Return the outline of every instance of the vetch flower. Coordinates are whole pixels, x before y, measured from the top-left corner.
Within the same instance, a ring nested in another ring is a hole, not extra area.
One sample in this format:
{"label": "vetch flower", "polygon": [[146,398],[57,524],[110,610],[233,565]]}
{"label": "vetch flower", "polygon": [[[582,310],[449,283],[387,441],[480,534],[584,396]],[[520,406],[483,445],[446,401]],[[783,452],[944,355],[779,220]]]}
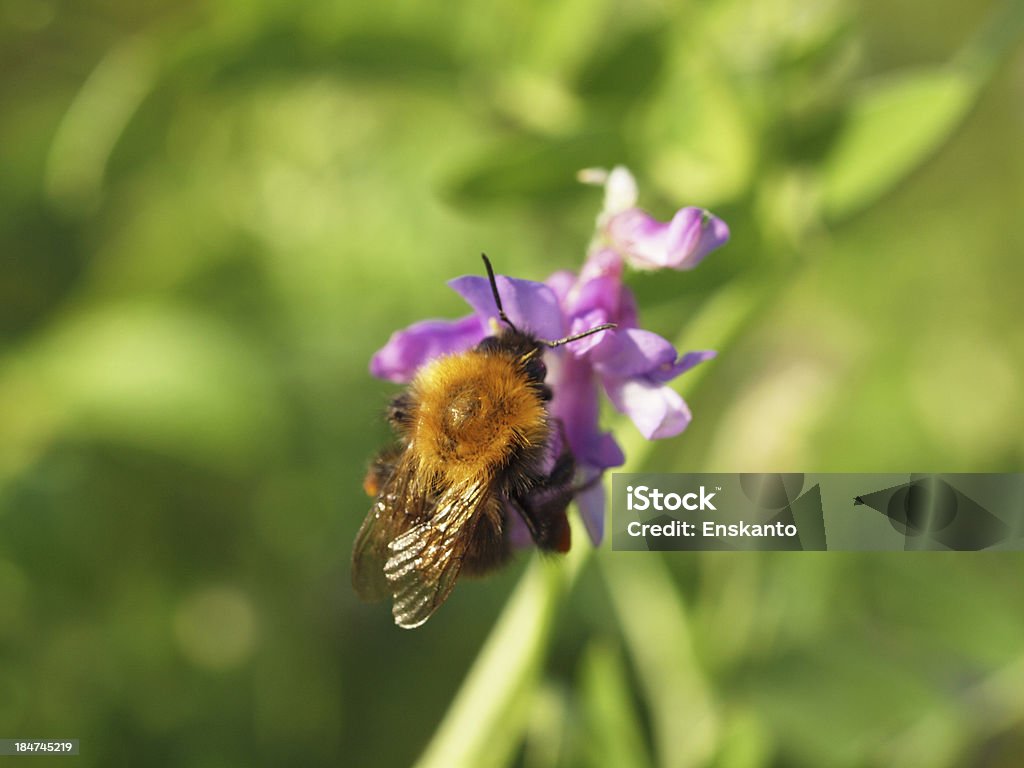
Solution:
{"label": "vetch flower", "polygon": [[[598,476],[606,469],[623,464],[624,455],[612,436],[598,428],[599,390],[603,390],[615,408],[629,417],[647,439],[671,438],[686,429],[692,416],[683,398],[666,384],[687,370],[715,355],[713,351],[693,352],[680,357],[671,343],[657,334],[639,328],[635,297],[622,280],[622,260],[614,252],[602,248],[591,255],[578,277],[569,272],[557,272],[547,282],[556,290],[569,333],[574,334],[609,321],[617,324],[616,332],[597,335],[566,346],[560,363],[549,366],[549,382],[555,394],[550,406],[552,415],[565,425],[568,441],[584,477]],[[576,499],[591,538],[596,543],[602,539],[605,498],[602,484],[596,483]]]}
{"label": "vetch flower", "polygon": [[[549,407],[553,421],[561,425],[553,439],[567,441],[577,467],[577,505],[592,541],[597,545],[603,537],[605,494],[600,478],[604,470],[623,464],[626,457],[612,435],[599,427],[601,391],[616,409],[630,418],[646,439],[658,439],[676,436],[690,424],[691,412],[683,399],[668,383],[696,365],[715,356],[713,350],[680,354],[667,339],[639,327],[635,296],[623,282],[624,262],[644,269],[692,267],[728,237],[728,228],[718,218],[698,209],[683,209],[667,224],[659,224],[635,207],[637,185],[627,170],[619,167],[603,177],[606,187],[605,204],[588,257],[580,272],[557,271],[543,283],[500,276],[495,280],[505,311],[515,326],[548,341],[576,334],[606,323],[616,323],[616,330],[598,333],[545,352],[548,373],[546,381],[553,394]],[[420,367],[438,356],[468,351],[494,332],[498,312],[486,277],[465,275],[448,282],[475,311],[455,321],[427,320],[396,332],[370,361],[372,375],[399,383],[410,382]]]}
{"label": "vetch flower", "polygon": [[729,227],[720,219],[704,209],[693,207],[682,208],[667,222],[659,222],[637,206],[637,185],[631,174],[624,167],[618,166],[609,173],[601,169],[588,169],[580,173],[580,179],[587,183],[599,183],[605,186],[605,206],[598,218],[598,245],[604,245],[620,255],[633,267],[643,270],[666,268],[681,270],[691,269],[701,262],[711,251],[725,243],[729,237]]}
{"label": "vetch flower", "polygon": [[625,211],[611,218],[607,226],[607,233],[610,240],[616,247],[622,250],[630,264],[639,269],[673,268],[681,270],[692,269],[710,252],[727,241],[729,233],[725,223],[705,210],[689,207],[681,210],[667,223],[658,222],[640,209]]}

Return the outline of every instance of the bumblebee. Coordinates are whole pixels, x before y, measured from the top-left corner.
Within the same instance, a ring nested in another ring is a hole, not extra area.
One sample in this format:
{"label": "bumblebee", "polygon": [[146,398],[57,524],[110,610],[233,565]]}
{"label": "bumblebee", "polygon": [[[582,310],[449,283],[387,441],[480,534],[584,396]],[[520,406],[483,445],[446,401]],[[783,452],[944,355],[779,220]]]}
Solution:
{"label": "bumblebee", "polygon": [[483,258],[502,330],[466,352],[440,357],[421,367],[408,389],[390,402],[387,415],[397,441],[379,454],[372,463],[363,486],[375,500],[357,535],[352,560],[352,584],[361,598],[368,600],[392,598],[395,624],[412,629],[425,623],[448,597],[460,575],[483,575],[505,563],[510,555],[507,515],[518,514],[541,551],[564,553],[570,549],[570,530],[565,511],[579,488],[572,485],[576,467],[568,445],[547,409],[553,393],[545,383],[544,351],[616,326],[608,323],[556,341],[543,340],[514,325],[504,312],[490,260]]}

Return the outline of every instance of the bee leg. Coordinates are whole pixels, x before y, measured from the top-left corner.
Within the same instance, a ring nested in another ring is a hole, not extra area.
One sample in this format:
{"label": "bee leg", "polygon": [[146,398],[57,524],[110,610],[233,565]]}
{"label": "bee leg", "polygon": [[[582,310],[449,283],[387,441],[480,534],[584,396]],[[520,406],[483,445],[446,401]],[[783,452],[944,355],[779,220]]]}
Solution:
{"label": "bee leg", "polygon": [[528,491],[510,496],[511,505],[518,511],[538,548],[551,552],[567,552],[571,544],[571,534],[566,511],[576,491],[572,483],[575,467],[574,457],[567,449],[562,452],[548,476],[544,477]]}
{"label": "bee leg", "polygon": [[396,462],[402,452],[402,446],[394,445],[381,451],[374,459],[368,469],[363,481],[363,489],[369,497],[376,497],[384,485],[394,472]]}
{"label": "bee leg", "polygon": [[574,458],[568,447],[567,441],[564,441],[562,451],[555,463],[550,473],[543,481],[542,485],[550,486],[555,485],[561,486],[566,485],[571,485],[576,468]]}
{"label": "bee leg", "polygon": [[[556,443],[560,452],[559,457],[549,477],[549,482],[558,484],[563,483],[570,483],[574,478],[577,469],[574,461],[567,432],[562,419],[551,419],[557,430],[557,436],[560,442]],[[572,488],[572,497],[596,485],[602,480],[604,470],[598,470],[595,474]]]}

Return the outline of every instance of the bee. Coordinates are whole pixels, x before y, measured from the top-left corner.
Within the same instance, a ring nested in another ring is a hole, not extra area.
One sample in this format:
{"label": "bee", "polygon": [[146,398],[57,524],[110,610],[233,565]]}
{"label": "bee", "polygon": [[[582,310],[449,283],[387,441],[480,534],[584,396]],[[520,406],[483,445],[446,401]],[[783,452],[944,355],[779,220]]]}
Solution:
{"label": "bee", "polygon": [[352,558],[352,580],[355,591],[365,600],[393,599],[392,611],[396,625],[410,629],[424,624],[447,599],[460,575],[482,575],[502,565],[511,555],[507,514],[519,515],[540,551],[564,553],[570,549],[570,529],[565,510],[580,487],[573,486],[575,463],[559,424],[548,414],[552,391],[547,385],[543,351],[616,327],[611,322],[559,340],[543,340],[513,324],[503,309],[491,262],[482,254],[499,320],[505,325],[469,351],[438,358],[421,367],[408,389],[390,402],[387,415],[397,440],[373,459],[363,487],[375,500],[357,535]]}

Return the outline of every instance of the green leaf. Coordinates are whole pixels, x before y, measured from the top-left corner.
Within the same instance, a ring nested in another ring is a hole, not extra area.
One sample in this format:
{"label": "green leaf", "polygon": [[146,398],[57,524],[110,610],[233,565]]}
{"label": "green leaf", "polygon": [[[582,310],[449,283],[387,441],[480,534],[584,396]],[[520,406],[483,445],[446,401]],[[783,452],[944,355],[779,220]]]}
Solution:
{"label": "green leaf", "polygon": [[709,684],[695,654],[689,616],[682,597],[672,580],[663,559],[649,552],[627,557],[622,553],[603,552],[599,562],[631,657],[649,704],[658,763],[669,768],[687,768],[706,765],[717,749],[720,736],[720,719]]}
{"label": "green leaf", "polygon": [[977,81],[964,72],[954,69],[935,69],[892,76],[868,85],[854,100],[845,125],[824,164],[823,199],[826,214],[834,219],[846,215],[872,202],[902,180],[948,138],[971,106],[977,89]]}

